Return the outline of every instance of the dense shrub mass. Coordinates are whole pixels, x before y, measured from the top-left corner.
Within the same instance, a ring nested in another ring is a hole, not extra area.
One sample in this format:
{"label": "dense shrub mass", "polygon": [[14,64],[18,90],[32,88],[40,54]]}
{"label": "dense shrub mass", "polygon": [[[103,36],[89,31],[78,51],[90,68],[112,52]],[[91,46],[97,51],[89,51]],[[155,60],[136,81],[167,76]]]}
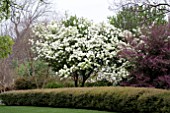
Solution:
{"label": "dense shrub mass", "polygon": [[102,80],[94,82],[90,82],[86,83],[86,86],[89,87],[102,86],[113,86],[113,84],[105,79]]}
{"label": "dense shrub mass", "polygon": [[125,88],[119,87],[95,87],[91,88],[68,88],[54,89],[38,90],[16,91],[4,93],[0,95],[0,97],[3,103],[7,105],[12,105],[33,106],[41,106],[60,107],[75,108],[94,109],[101,110],[114,111],[124,113],[169,113],[170,111],[170,91],[165,90],[153,89],[139,88],[123,87]]}
{"label": "dense shrub mass", "polygon": [[135,37],[128,37],[127,39],[127,43],[125,47],[122,51],[121,56],[126,58],[129,62],[133,64],[133,68],[130,71],[127,81],[122,84],[125,85],[135,86],[142,87],[154,87],[159,88],[170,89],[170,34],[169,29],[170,31],[170,25],[164,25],[160,26],[154,26],[147,32],[143,35],[139,37],[133,38]]}
{"label": "dense shrub mass", "polygon": [[34,78],[30,78],[26,77],[28,78],[19,78],[15,80],[15,83],[14,88],[18,90],[20,90],[23,89],[21,90],[26,89],[35,89],[36,88],[36,84],[33,79]]}

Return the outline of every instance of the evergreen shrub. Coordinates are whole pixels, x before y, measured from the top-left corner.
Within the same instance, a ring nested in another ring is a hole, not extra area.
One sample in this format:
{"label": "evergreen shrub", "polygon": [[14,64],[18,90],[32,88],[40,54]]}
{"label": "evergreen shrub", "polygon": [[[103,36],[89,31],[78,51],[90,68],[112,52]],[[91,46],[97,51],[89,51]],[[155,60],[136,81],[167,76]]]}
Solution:
{"label": "evergreen shrub", "polygon": [[13,91],[0,94],[0,98],[5,105],[9,105],[28,106],[45,106],[61,108],[71,108],[92,109],[110,111],[124,113],[170,113],[170,91],[166,90],[157,89],[149,88],[142,88],[122,87],[92,87],[88,88],[70,88],[48,89],[42,89],[19,91]]}

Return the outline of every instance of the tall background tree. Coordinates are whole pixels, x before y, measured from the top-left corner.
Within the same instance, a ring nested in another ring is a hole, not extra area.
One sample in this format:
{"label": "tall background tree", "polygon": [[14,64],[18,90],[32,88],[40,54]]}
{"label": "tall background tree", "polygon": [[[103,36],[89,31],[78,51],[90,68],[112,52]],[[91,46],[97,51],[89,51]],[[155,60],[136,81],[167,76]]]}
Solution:
{"label": "tall background tree", "polygon": [[[144,6],[148,8],[144,10],[151,10],[149,9],[151,8],[156,8],[158,10],[164,10],[166,14],[167,13],[170,12],[170,0],[158,0],[160,1],[156,0],[112,0],[110,3],[110,7],[108,7],[112,10],[118,10],[122,8],[122,7],[133,6]],[[139,10],[142,11],[143,11],[143,10]]]}
{"label": "tall background tree", "polygon": [[126,6],[122,7],[122,10],[117,13],[116,16],[112,16],[108,17],[110,23],[116,27],[121,29],[124,30],[131,30],[129,31],[134,32],[135,29],[149,27],[153,26],[154,24],[158,25],[162,24],[166,24],[167,23],[165,19],[165,11],[163,10],[158,10],[158,9],[154,7],[149,10],[146,10],[149,8],[146,6]]}
{"label": "tall background tree", "polygon": [[[23,9],[24,6],[18,3],[19,0],[1,0],[0,3],[0,21],[4,19],[8,19],[10,17],[14,17],[17,12],[16,13],[16,9],[24,10]],[[43,1],[43,0],[36,0],[44,3],[48,3]]]}
{"label": "tall background tree", "polygon": [[[33,59],[34,55],[31,51],[31,46],[29,43],[29,39],[31,38],[32,30],[31,30],[33,25],[38,22],[42,20],[45,20],[45,18],[48,14],[50,11],[50,4],[46,2],[43,2],[39,0],[15,0],[17,1],[9,0],[2,0],[0,5],[1,9],[1,26],[0,31],[1,29],[1,36],[3,36],[0,40],[1,45],[0,46],[0,52],[3,48],[2,54],[1,56],[8,56],[8,58],[4,58],[1,62],[2,66],[0,66],[0,77],[4,79],[0,79],[1,85],[3,88],[11,86],[15,80],[16,76],[14,75],[19,75],[19,71],[22,69],[18,69],[24,65],[25,65],[25,67],[22,71],[26,68],[25,73],[27,73],[27,75],[31,75],[29,74],[35,75],[36,67],[34,63],[35,63]],[[12,54],[8,55],[8,53],[12,48]],[[14,45],[12,46],[11,42],[13,39]],[[28,63],[28,61],[30,66],[26,67]],[[6,83],[11,83],[7,85],[6,84]]]}
{"label": "tall background tree", "polygon": [[[3,72],[7,71],[6,65],[6,64],[5,60],[2,59],[6,57],[11,53],[13,42],[13,40],[7,35],[1,35],[0,38],[0,69],[1,67],[0,76],[0,92],[6,89],[7,85],[8,87],[11,81],[12,81],[12,77],[8,75],[12,75],[10,74],[9,74],[12,71],[8,71],[9,73],[5,73]],[[11,1],[9,0],[1,0],[0,3],[0,22],[5,19],[8,19],[10,15],[10,7]]]}

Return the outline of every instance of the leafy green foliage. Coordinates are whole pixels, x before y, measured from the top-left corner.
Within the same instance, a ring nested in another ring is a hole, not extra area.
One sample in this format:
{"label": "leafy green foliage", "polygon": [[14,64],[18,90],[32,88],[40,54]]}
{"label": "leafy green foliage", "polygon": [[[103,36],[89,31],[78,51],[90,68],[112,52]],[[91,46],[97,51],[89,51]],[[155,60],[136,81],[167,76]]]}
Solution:
{"label": "leafy green foliage", "polygon": [[68,26],[76,27],[79,33],[83,35],[81,36],[84,36],[88,34],[86,31],[87,31],[89,26],[91,25],[90,21],[88,21],[84,18],[79,18],[76,16],[71,16],[65,20],[62,21],[62,23],[63,23],[65,27],[70,27]]}
{"label": "leafy green foliage", "polygon": [[0,21],[4,19],[7,19],[10,15],[10,9],[11,5],[10,7],[11,3],[11,0],[1,0],[0,3]]}
{"label": "leafy green foliage", "polygon": [[36,83],[35,83],[33,78],[27,78],[29,77],[25,78],[24,77],[16,79],[14,85],[15,83],[14,88],[18,90],[19,90],[23,89],[21,90],[26,89],[35,89],[36,87]]}
{"label": "leafy green foliage", "polygon": [[45,87],[46,88],[59,88],[64,87],[64,85],[60,83],[54,82],[50,82],[52,83],[47,83]]}
{"label": "leafy green foliage", "polygon": [[[52,76],[53,78],[54,73],[48,65],[48,64],[40,60],[35,60],[37,61],[27,61],[21,64],[18,64],[17,61],[15,61],[13,62],[13,66],[16,71],[18,75],[19,79],[17,79],[15,83],[16,87],[16,89],[26,89],[40,88],[44,87],[44,86],[51,78]],[[36,87],[28,87],[28,88],[24,84],[36,84]],[[23,81],[21,80],[20,79],[20,78],[24,79]],[[24,87],[26,87],[26,88],[21,88]],[[23,86],[21,85],[23,84]],[[18,87],[20,88],[17,88]]]}
{"label": "leafy green foliage", "polygon": [[[18,64],[17,61],[15,61],[13,62],[14,68],[17,70],[17,74],[21,77],[25,77],[32,76],[36,75],[35,76],[43,77],[44,76],[48,76],[54,74],[54,72],[49,68],[48,64],[40,60],[38,60],[31,62],[27,61],[21,64]],[[33,74],[34,72],[34,75]]]}
{"label": "leafy green foliage", "polygon": [[13,40],[8,36],[0,36],[0,59],[3,58],[7,57],[11,52],[12,50]]}
{"label": "leafy green foliage", "polygon": [[113,84],[105,79],[102,79],[102,80],[94,82],[87,82],[86,85],[88,87],[101,86],[112,86]]}
{"label": "leafy green foliage", "polygon": [[66,87],[66,88],[70,87],[74,87],[73,81],[72,83],[71,80],[59,80],[61,81],[57,80],[53,81],[55,80],[51,81],[49,81],[45,86],[44,88],[61,88]]}
{"label": "leafy green foliage", "polygon": [[153,7],[148,10],[148,7],[144,6],[140,6],[134,7],[136,6],[132,6],[130,7],[123,7],[122,11],[118,12],[119,13],[115,16],[108,17],[110,23],[116,27],[121,29],[124,30],[129,30],[133,32],[133,29],[136,29],[140,27],[146,27],[150,26],[154,24],[164,24],[166,23],[164,10],[158,10],[158,9]]}
{"label": "leafy green foliage", "polygon": [[[12,0],[0,0],[0,23],[3,19],[7,19],[11,16],[15,16],[16,12],[15,13],[16,9],[24,10],[22,9],[23,7],[21,5],[17,4],[17,0],[16,1]],[[44,0],[43,0],[39,0],[37,1],[44,2]]]}
{"label": "leafy green foliage", "polygon": [[125,88],[119,87],[94,87],[92,88],[66,88],[54,89],[38,90],[16,91],[4,93],[0,95],[0,97],[3,103],[7,105],[12,105],[33,106],[43,106],[58,107],[56,108],[62,107],[73,108],[94,109],[99,110],[114,111],[124,113],[169,113],[170,111],[170,91],[165,90],[140,88],[124,87]]}

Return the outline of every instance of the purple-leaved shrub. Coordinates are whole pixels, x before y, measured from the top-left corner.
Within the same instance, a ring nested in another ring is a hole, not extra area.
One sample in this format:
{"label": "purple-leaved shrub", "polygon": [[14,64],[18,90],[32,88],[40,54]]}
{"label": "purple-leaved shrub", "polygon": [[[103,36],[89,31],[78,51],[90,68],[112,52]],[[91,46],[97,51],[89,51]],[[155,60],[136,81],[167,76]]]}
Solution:
{"label": "purple-leaved shrub", "polygon": [[120,83],[122,85],[132,86],[145,87],[154,87],[159,88],[170,89],[170,25],[163,25],[159,26],[154,26],[148,30],[139,37],[130,37],[126,38],[127,44],[122,46],[122,51],[120,52],[120,56],[125,58],[132,63],[132,67],[129,69],[130,73],[130,74],[127,79]]}

